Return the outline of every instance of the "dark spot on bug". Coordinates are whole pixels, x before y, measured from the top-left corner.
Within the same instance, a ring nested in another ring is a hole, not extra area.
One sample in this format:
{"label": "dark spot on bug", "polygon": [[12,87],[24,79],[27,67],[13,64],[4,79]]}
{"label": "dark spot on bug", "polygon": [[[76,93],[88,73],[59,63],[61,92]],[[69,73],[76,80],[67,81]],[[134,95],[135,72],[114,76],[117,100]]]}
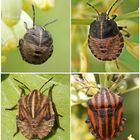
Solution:
{"label": "dark spot on bug", "polygon": [[98,47],[100,47],[100,49],[103,49],[107,47],[102,45]]}
{"label": "dark spot on bug", "polygon": [[36,50],[35,53],[38,54],[42,54],[42,52],[38,50]]}
{"label": "dark spot on bug", "polygon": [[108,51],[106,50],[101,50],[102,53],[106,53]]}
{"label": "dark spot on bug", "polygon": [[118,53],[117,56],[120,56],[120,53]]}

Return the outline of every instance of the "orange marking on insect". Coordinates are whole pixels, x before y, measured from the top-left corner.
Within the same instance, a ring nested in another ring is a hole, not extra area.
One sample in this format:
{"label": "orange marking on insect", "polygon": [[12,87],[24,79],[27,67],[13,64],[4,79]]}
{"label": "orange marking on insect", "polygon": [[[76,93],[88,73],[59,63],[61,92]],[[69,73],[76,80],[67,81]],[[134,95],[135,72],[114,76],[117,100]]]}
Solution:
{"label": "orange marking on insect", "polygon": [[94,115],[91,109],[88,107],[88,114],[90,114],[90,117],[95,131],[96,127],[96,123]]}
{"label": "orange marking on insect", "polygon": [[103,22],[100,22],[100,27],[101,39],[103,38]]}
{"label": "orange marking on insect", "polygon": [[[113,112],[111,123],[112,125],[112,130],[111,137],[113,137],[115,132],[115,123],[114,118],[115,120],[114,113],[116,112]],[[111,102],[112,108],[116,107],[115,106],[115,103],[111,94],[109,95]],[[113,94],[113,93],[112,92],[112,94]],[[114,111],[115,111],[115,110],[114,109]]]}
{"label": "orange marking on insect", "polygon": [[106,109],[108,106],[108,102],[107,98],[108,94],[107,96],[105,92],[104,93],[104,101],[105,113],[105,117],[106,131],[106,138],[108,138],[108,110]]}
{"label": "orange marking on insect", "polygon": [[121,117],[123,111],[122,107],[121,107],[118,112],[118,114],[117,125],[119,128]]}
{"label": "orange marking on insect", "polygon": [[[99,109],[96,111],[98,112],[99,126],[99,134],[102,138],[102,123],[100,111]],[[98,103],[97,108],[98,108],[102,107],[101,106],[101,95],[99,93],[98,99],[97,97]]]}
{"label": "orange marking on insect", "polygon": [[32,113],[32,117],[34,120],[35,116],[35,110],[34,112],[35,108],[35,91],[32,97],[32,109],[31,107]]}
{"label": "orange marking on insect", "polygon": [[[97,127],[94,115],[92,111],[90,109],[90,114],[92,115],[91,118],[91,120],[94,126],[94,129],[98,128]],[[94,105],[95,102],[93,98],[91,101],[91,102],[95,109],[95,103]]]}

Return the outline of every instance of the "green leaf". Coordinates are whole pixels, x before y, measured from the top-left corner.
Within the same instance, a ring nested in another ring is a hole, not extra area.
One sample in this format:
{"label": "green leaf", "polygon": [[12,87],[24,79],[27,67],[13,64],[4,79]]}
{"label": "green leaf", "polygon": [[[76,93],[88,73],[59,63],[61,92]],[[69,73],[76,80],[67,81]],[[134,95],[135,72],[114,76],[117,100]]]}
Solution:
{"label": "green leaf", "polygon": [[[139,14],[138,10],[128,13],[120,15],[116,18],[117,22],[119,20],[130,19],[134,18],[138,18]],[[94,19],[72,19],[72,24],[81,25],[90,25],[91,23]]]}
{"label": "green leaf", "polygon": [[[69,75],[58,74],[56,75],[47,75],[29,74],[13,74],[9,75],[2,75],[2,96],[1,94],[2,100],[2,122],[1,126],[2,130],[2,140],[13,140],[11,139],[18,140],[26,140],[26,139],[21,133],[17,134],[13,139],[13,135],[16,131],[16,110],[14,111],[6,111],[5,108],[11,107],[15,105],[17,102],[19,98],[20,94],[20,90],[17,85],[21,85],[12,79],[15,78],[27,85],[30,89],[39,89],[49,78],[54,77],[44,88],[44,89],[49,87],[53,84],[57,84],[57,85],[53,90],[53,100],[56,106],[58,113],[62,115],[64,117],[59,117],[60,125],[66,130],[64,131],[63,131],[58,128],[55,133],[49,136],[49,140],[58,140],[61,138],[62,140],[66,139],[70,139],[70,133],[69,135],[70,129],[70,123],[69,125],[70,120],[69,115],[70,117],[70,112],[69,91],[70,93],[69,84]],[[43,94],[47,95],[47,91]],[[28,94],[28,91],[25,92]]]}
{"label": "green leaf", "polygon": [[81,25],[88,25],[94,20],[92,19],[72,19],[72,24]]}
{"label": "green leaf", "polygon": [[[117,60],[117,62],[113,61],[107,61],[105,62],[105,66],[106,72],[127,72],[134,71],[134,69],[127,63],[121,60]],[[115,63],[118,63],[118,67],[120,68],[117,68],[117,64]]]}
{"label": "green leaf", "polygon": [[118,20],[122,20],[127,19],[138,18],[139,16],[139,11],[137,10],[124,14],[120,15],[115,19]]}

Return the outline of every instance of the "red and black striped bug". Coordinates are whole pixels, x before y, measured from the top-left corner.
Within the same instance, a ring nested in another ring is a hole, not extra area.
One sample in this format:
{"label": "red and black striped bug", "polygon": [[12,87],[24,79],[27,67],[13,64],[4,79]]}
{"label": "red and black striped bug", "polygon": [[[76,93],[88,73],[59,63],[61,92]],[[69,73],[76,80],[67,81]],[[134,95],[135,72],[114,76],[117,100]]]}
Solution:
{"label": "red and black striped bug", "polygon": [[118,95],[113,93],[106,88],[102,87],[98,93],[92,96],[92,98],[87,101],[88,115],[86,122],[88,125],[90,132],[99,140],[113,140],[115,136],[118,136],[119,134],[123,129],[125,121],[126,120],[123,115],[123,98]]}
{"label": "red and black striped bug", "polygon": [[[21,94],[17,104],[11,108],[6,108],[6,110],[13,110],[17,109],[16,122],[17,130],[14,134],[13,136],[14,136],[20,131],[26,138],[30,139],[39,138],[37,139],[42,139],[46,137],[52,130],[54,126],[55,126],[63,130],[64,130],[60,125],[59,123],[58,116],[61,116],[62,118],[62,115],[58,114],[54,103],[52,97],[52,89],[54,88],[55,84],[54,84],[50,87],[48,92],[48,96],[46,96],[43,94],[46,90],[45,88],[42,92],[43,87],[52,79],[51,77],[48,81],[43,84],[39,90],[35,89],[34,90],[30,90],[25,84],[16,79],[13,80],[15,80],[21,84],[23,86],[19,86],[19,87],[21,90]],[[23,89],[27,89],[30,93],[27,95],[25,94],[25,90]]]}
{"label": "red and black striped bug", "polygon": [[[123,28],[127,28],[126,27],[118,26],[114,20],[117,16],[116,15],[112,15],[112,18],[109,18],[109,15],[111,11],[114,6],[119,0],[116,0],[108,11],[109,12],[99,13],[98,11],[94,6],[88,3],[86,3],[96,11],[98,15],[97,19],[93,21],[90,25],[89,33],[88,38],[88,45],[93,55],[98,59],[104,61],[110,61],[115,60],[119,57],[122,51],[122,49],[124,46],[124,40],[121,32],[119,31],[123,31],[127,33],[123,36],[129,37],[131,35]],[[118,68],[117,62],[116,60],[116,63],[116,64]]]}

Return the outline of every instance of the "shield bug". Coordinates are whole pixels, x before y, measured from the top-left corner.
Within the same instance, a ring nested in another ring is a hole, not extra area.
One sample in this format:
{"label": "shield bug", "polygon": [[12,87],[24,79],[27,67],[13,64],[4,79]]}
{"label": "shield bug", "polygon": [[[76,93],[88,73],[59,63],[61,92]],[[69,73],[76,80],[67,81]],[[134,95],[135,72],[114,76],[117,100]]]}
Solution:
{"label": "shield bug", "polygon": [[[17,131],[15,132],[13,136],[14,136],[20,131],[27,139],[37,138],[41,139],[45,137],[51,132],[53,127],[56,126],[63,130],[64,130],[60,125],[59,123],[58,116],[61,116],[62,118],[62,115],[58,114],[54,103],[52,97],[52,89],[54,88],[55,84],[54,84],[50,87],[48,92],[48,96],[45,96],[43,93],[48,89],[46,89],[42,91],[43,87],[52,79],[51,77],[48,81],[43,84],[39,90],[35,89],[31,91],[25,84],[16,79],[13,80],[15,80],[21,84],[23,86],[19,86],[19,87],[21,90],[20,99],[19,99],[17,104],[11,108],[6,108],[6,110],[12,110],[17,109],[16,122]],[[30,93],[27,95],[26,96],[25,89],[27,89]]]}
{"label": "shield bug", "polygon": [[[108,12],[103,13],[99,13],[97,9],[92,5],[88,3],[86,3],[96,11],[98,15],[97,19],[93,21],[90,25],[89,33],[88,38],[88,45],[93,55],[98,59],[104,61],[110,61],[115,60],[119,57],[121,52],[122,52],[122,48],[124,47],[124,41],[123,36],[121,32],[122,31],[124,31],[126,33],[125,36],[128,37],[131,35],[123,28],[126,28],[126,26],[124,27],[118,26],[114,20],[117,16],[116,15],[112,15],[112,18],[109,18],[109,15],[111,11],[114,6],[119,0],[116,0],[113,4],[108,11]],[[116,60],[116,64],[117,66],[117,62]]]}
{"label": "shield bug", "polygon": [[86,122],[88,125],[90,132],[99,140],[113,140],[115,136],[118,136],[121,130],[122,132],[123,128],[126,119],[124,118],[123,113],[123,98],[118,95],[113,93],[106,88],[102,87],[98,93],[94,95],[87,101],[88,115]]}
{"label": "shield bug", "polygon": [[27,25],[25,22],[27,32],[22,39],[19,40],[19,48],[21,55],[23,59],[24,60],[29,63],[34,64],[41,64],[45,62],[51,56],[53,52],[53,40],[51,34],[47,31],[45,30],[45,26],[52,23],[56,21],[56,20],[53,21],[44,25],[43,27],[39,26],[35,26],[35,10],[33,5],[32,4],[33,14],[33,28],[28,29],[27,26]]}

